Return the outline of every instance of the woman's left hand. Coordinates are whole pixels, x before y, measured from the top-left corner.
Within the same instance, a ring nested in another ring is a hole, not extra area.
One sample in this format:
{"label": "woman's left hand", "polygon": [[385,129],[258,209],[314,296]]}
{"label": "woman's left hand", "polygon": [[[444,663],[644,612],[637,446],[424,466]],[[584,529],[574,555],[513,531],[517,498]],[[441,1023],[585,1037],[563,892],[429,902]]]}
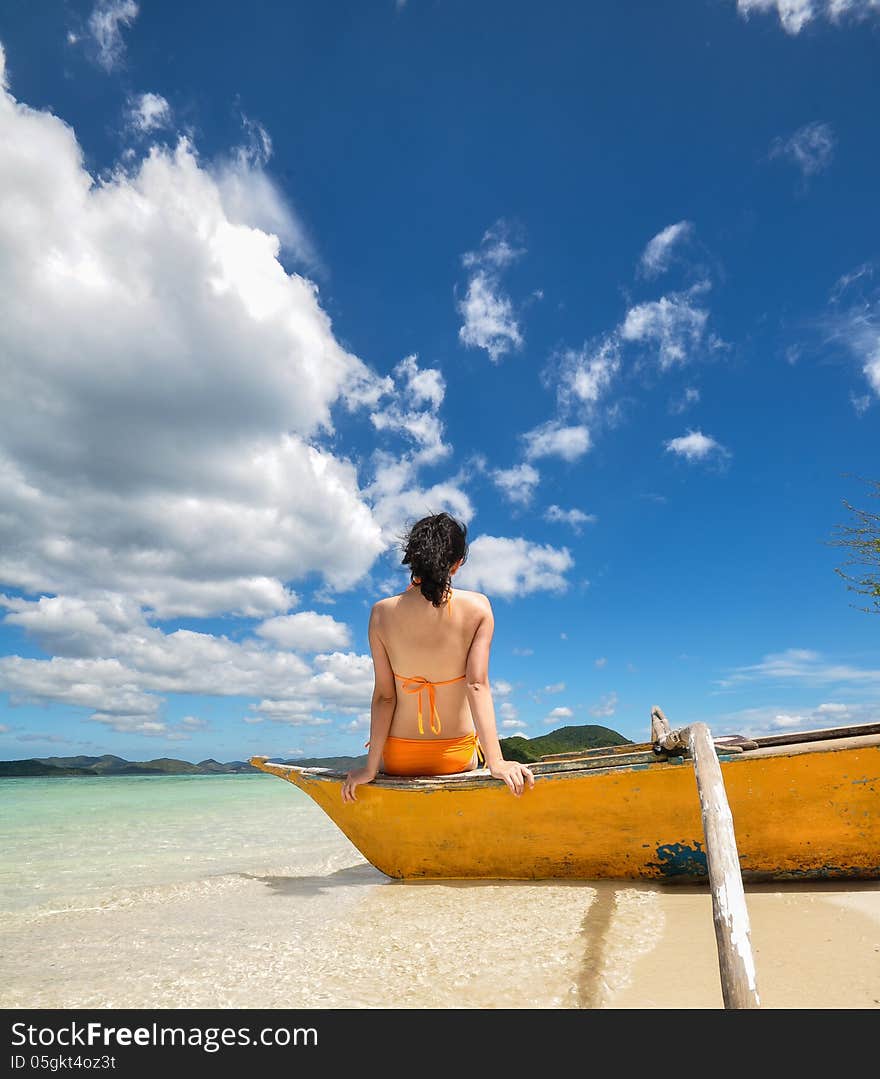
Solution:
{"label": "woman's left hand", "polygon": [[342,801],[348,803],[356,801],[355,788],[359,785],[371,782],[375,778],[376,773],[366,768],[362,768],[348,772],[345,780],[342,786]]}

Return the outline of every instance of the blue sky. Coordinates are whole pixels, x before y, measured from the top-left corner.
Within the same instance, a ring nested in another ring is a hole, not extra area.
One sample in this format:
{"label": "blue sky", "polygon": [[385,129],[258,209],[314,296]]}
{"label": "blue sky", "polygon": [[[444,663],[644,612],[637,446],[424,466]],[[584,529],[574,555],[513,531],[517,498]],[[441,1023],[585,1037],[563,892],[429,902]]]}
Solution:
{"label": "blue sky", "polygon": [[834,571],[844,556],[827,542],[848,516],[842,500],[870,509],[880,407],[880,202],[877,198],[880,10],[873,0],[723,0],[619,5],[436,0],[186,5],[143,0],[5,6],[0,169],[0,757],[112,752],[134,759],[356,754],[366,741],[372,676],[365,631],[370,604],[407,584],[395,538],[420,515],[446,509],[467,521],[472,553],[456,582],[489,594],[497,618],[491,672],[501,733],[534,736],[568,723],[603,723],[638,741],[648,737],[650,706],[660,704],[674,725],[704,719],[720,732],[761,733],[875,720],[880,674],[876,624]]}

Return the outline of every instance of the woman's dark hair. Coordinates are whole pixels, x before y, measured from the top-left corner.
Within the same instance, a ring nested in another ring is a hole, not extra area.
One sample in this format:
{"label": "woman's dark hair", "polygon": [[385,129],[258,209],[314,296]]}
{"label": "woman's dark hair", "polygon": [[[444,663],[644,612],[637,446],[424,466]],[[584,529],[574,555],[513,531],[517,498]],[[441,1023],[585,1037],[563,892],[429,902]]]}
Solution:
{"label": "woman's dark hair", "polygon": [[466,561],[468,549],[466,526],[444,511],[421,519],[412,526],[404,539],[402,564],[410,566],[410,575],[413,582],[419,577],[421,594],[436,607],[442,606],[451,589],[451,567],[460,560]]}

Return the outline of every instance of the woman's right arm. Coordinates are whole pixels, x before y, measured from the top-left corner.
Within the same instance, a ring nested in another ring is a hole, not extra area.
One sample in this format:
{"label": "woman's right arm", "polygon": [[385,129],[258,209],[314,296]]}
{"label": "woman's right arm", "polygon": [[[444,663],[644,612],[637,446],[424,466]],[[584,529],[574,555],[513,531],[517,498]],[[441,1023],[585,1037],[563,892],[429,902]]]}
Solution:
{"label": "woman's right arm", "polygon": [[347,803],[356,801],[356,786],[373,781],[378,773],[384,747],[388,737],[396,705],[396,684],[394,674],[380,632],[379,604],[375,604],[372,609],[368,627],[368,635],[374,666],[374,690],[371,703],[371,719],[369,747],[366,764],[362,768],[349,771],[341,789],[342,800]]}
{"label": "woman's right arm", "polygon": [[503,757],[498,737],[494,707],[489,678],[489,657],[494,628],[494,617],[488,597],[479,594],[479,601],[482,608],[481,616],[469,650],[466,667],[467,696],[478,737],[486,760],[486,765],[493,777],[504,781],[515,796],[521,795],[526,785],[534,787],[534,776],[528,767],[518,762],[506,761]]}

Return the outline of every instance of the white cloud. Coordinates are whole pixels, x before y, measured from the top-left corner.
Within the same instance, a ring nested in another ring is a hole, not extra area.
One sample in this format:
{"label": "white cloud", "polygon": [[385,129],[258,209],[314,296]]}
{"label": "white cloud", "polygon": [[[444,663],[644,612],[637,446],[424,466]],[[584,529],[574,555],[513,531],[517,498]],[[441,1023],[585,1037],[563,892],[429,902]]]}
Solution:
{"label": "white cloud", "polygon": [[591,714],[595,717],[602,718],[609,718],[615,714],[618,702],[618,697],[615,691],[601,697],[599,703],[593,705],[590,709]]}
{"label": "white cloud", "polygon": [[462,258],[463,265],[471,271],[465,296],[458,304],[458,309],[463,318],[463,324],[459,331],[459,337],[466,346],[482,348],[487,351],[492,362],[496,363],[508,352],[521,348],[524,341],[512,302],[500,286],[500,271],[523,255],[525,250],[514,247],[503,222],[499,222],[485,233],[479,251],[466,253]]}
{"label": "white cloud", "polygon": [[846,272],[840,275],[830,291],[830,297],[832,301],[838,301],[847,290],[851,289],[853,285],[862,280],[872,278],[874,274],[875,265],[869,261],[861,264],[851,271]]}
{"label": "white cloud", "polygon": [[438,409],[444,400],[446,386],[440,370],[432,368],[419,368],[417,354],[411,354],[398,363],[394,370],[395,375],[400,379],[405,380],[405,385],[401,391],[407,400],[415,404],[426,403],[434,409]]}
{"label": "white cloud", "polygon": [[513,654],[519,656],[530,656],[534,654],[534,649],[529,648],[525,647],[514,647],[512,650]]}
{"label": "white cloud", "polygon": [[256,634],[280,647],[292,650],[316,653],[332,648],[344,648],[350,644],[351,634],[348,625],[334,620],[331,616],[309,611],[288,615],[278,616],[260,623],[255,629]]}
{"label": "white cloud", "polygon": [[589,430],[584,425],[563,426],[555,421],[549,421],[522,435],[526,445],[525,454],[530,460],[550,456],[558,456],[567,461],[575,461],[590,449],[591,441]]}
{"label": "white cloud", "polygon": [[607,657],[599,657],[594,661],[594,665],[599,669],[604,668],[607,664]]}
{"label": "white cloud", "polygon": [[709,287],[709,283],[703,280],[684,292],[665,295],[659,300],[636,305],[628,310],[619,331],[623,340],[633,342],[649,342],[655,345],[661,370],[666,370],[677,364],[684,364],[695,358],[702,348],[720,348],[721,342],[713,336],[704,340],[709,311],[693,303],[693,296]]}
{"label": "white cloud", "polygon": [[371,726],[371,716],[368,711],[357,716],[339,728],[347,732],[354,733],[365,731],[369,731]]}
{"label": "white cloud", "polygon": [[170,123],[171,113],[169,104],[165,98],[158,94],[149,92],[140,95],[129,103],[129,116],[132,126],[139,132],[146,133],[166,126]]}
{"label": "white cloud", "polygon": [[395,404],[371,415],[371,420],[375,428],[381,431],[398,431],[406,434],[418,447],[414,459],[418,463],[434,463],[450,455],[452,447],[443,442],[443,425],[438,417],[429,411],[406,411]]}
{"label": "white cloud", "polygon": [[527,728],[527,724],[521,720],[515,719],[502,720],[501,728],[508,729],[523,730]]}
{"label": "white cloud", "polygon": [[512,684],[504,680],[496,680],[492,679],[491,685],[493,696],[498,696],[500,697],[507,696],[512,692],[513,688]]}
{"label": "white cloud", "polygon": [[559,706],[552,709],[547,715],[544,720],[544,724],[553,724],[572,717],[573,713],[572,709],[566,706]]}
{"label": "white cloud", "polygon": [[699,402],[700,398],[700,393],[698,389],[693,387],[686,387],[682,395],[670,403],[670,413],[679,414],[687,410],[690,406]]}
{"label": "white cloud", "polygon": [[553,503],[545,512],[544,517],[546,521],[565,523],[571,526],[578,535],[583,525],[589,523],[596,523],[597,517],[593,514],[586,514],[576,508],[565,510]]}
{"label": "white cloud", "polygon": [[696,461],[706,459],[711,455],[715,456],[719,455],[723,457],[728,455],[728,451],[712,437],[705,435],[699,431],[690,431],[686,434],[670,440],[665,443],[666,450],[684,458],[689,461]]}
{"label": "white cloud", "polygon": [[5,734],[10,732],[10,727],[5,724],[0,724],[0,734]]}
{"label": "white cloud", "polygon": [[120,64],[124,54],[125,46],[122,37],[122,29],[131,25],[139,12],[138,4],[131,0],[98,0],[88,20],[88,27],[91,35],[97,46],[97,60],[109,72]]}
{"label": "white cloud", "polygon": [[463,477],[457,476],[422,489],[417,480],[418,461],[415,455],[405,455],[399,459],[383,451],[377,451],[373,457],[375,475],[373,481],[363,492],[372,502],[373,518],[381,525],[383,538],[386,544],[392,544],[409,524],[425,516],[445,511],[466,524],[472,519],[474,510],[469,498],[460,485]]}
{"label": "white cloud", "polygon": [[511,502],[526,505],[531,502],[535,488],[540,480],[540,472],[527,462],[506,470],[496,469],[491,474],[494,483]]}
{"label": "white cloud", "polygon": [[693,232],[693,226],[691,222],[684,220],[667,226],[653,237],[646,246],[641,256],[639,266],[642,272],[647,276],[655,276],[667,270],[671,259],[673,248],[687,238]]}
{"label": "white cloud", "polygon": [[181,719],[180,726],[186,730],[193,731],[201,731],[209,729],[209,725],[208,721],[202,718],[188,715]]}
{"label": "white cloud", "polygon": [[565,691],[566,686],[566,682],[559,682],[557,683],[549,684],[544,687],[544,692],[551,694],[553,694]]}
{"label": "white cloud", "polygon": [[847,19],[861,21],[873,14],[880,13],[880,0],[737,0],[737,7],[740,14],[747,19],[753,12],[765,13],[775,11],[784,30],[791,35],[796,35],[814,19],[825,18],[836,25]]}
{"label": "white cloud", "polygon": [[524,248],[515,246],[508,227],[503,221],[499,221],[484,233],[479,251],[466,253],[462,257],[462,264],[468,268],[488,266],[499,270],[504,268],[521,258],[526,252]]}
{"label": "white cloud", "polygon": [[526,724],[516,723],[518,714],[518,710],[510,701],[503,701],[499,707],[498,712],[499,716],[509,725],[526,726]]}
{"label": "white cloud", "polygon": [[[826,343],[838,342],[856,358],[873,394],[880,398],[880,293],[868,293],[844,312],[835,311],[822,321],[827,330]],[[863,396],[850,398],[857,412],[863,412],[868,405]]]}
{"label": "white cloud", "polygon": [[[205,166],[216,186],[224,212],[230,223],[259,230],[278,239],[282,249],[306,269],[323,272],[322,264],[304,222],[265,169],[272,155],[272,140],[263,126],[242,115],[245,143]],[[373,405],[388,382],[373,378],[369,385],[360,387],[360,404]]]}
{"label": "white cloud", "polygon": [[581,349],[566,349],[556,356],[559,368],[557,392],[560,409],[564,415],[573,407],[581,406],[591,416],[601,398],[606,395],[621,366],[619,339],[614,333],[603,337],[596,343],[587,344]]}
{"label": "white cloud", "polygon": [[470,543],[468,559],[456,576],[463,587],[485,591],[491,596],[510,598],[538,591],[563,592],[568,584],[564,575],[575,563],[567,549],[533,543],[523,538],[510,538],[481,535]]}
{"label": "white cloud", "polygon": [[[445,383],[439,370],[432,368],[420,369],[416,355],[409,355],[396,366],[394,372],[400,384],[391,403],[371,414],[371,421],[377,430],[402,432],[417,446],[409,459],[413,467],[437,462],[452,453],[452,447],[443,442],[443,425],[437,413],[445,394]],[[394,381],[387,380],[386,394],[395,389]],[[425,403],[428,407],[420,410],[411,406]]]}
{"label": "white cloud", "polygon": [[[23,627],[45,650],[59,653],[47,660],[8,656],[0,658],[0,691],[9,693],[12,704],[52,702],[92,711],[90,718],[117,731],[163,736],[173,729],[162,718],[165,693],[253,697],[260,703],[251,705],[252,719],[269,719],[293,725],[324,726],[332,721],[326,714],[362,712],[371,695],[373,681],[371,656],[339,651],[318,653],[310,663],[292,652],[280,651],[253,637],[238,641],[182,629],[168,634],[148,623],[136,602],[109,594],[91,601],[62,597],[43,597],[35,602],[15,597],[0,597],[0,604],[8,610],[6,622]],[[304,639],[309,650],[320,642],[316,638],[340,638],[345,627],[307,611],[312,616],[292,630],[285,624],[268,627],[277,640],[288,634]],[[179,725],[184,732],[197,729],[195,716]],[[103,655],[112,646],[114,657]]]}
{"label": "white cloud", "polygon": [[814,122],[803,126],[788,138],[776,137],[770,147],[770,157],[785,157],[791,159],[801,170],[805,177],[817,174],[830,166],[835,144],[834,136],[830,124]]}
{"label": "white cloud", "polygon": [[276,237],[230,220],[220,187],[185,139],[172,152],[156,146],[129,174],[119,170],[99,185],[87,174],[73,130],[52,114],[29,109],[4,92],[0,98],[1,179],[7,211],[0,210],[0,283],[6,302],[0,329],[0,581],[27,592],[89,595],[105,589],[127,595],[165,616],[238,612],[259,618],[285,611],[292,603],[286,582],[317,572],[335,589],[348,588],[363,577],[386,544],[351,462],[315,443],[334,432],[333,409],[356,410],[386,391],[387,384],[338,344],[312,282],[281,267]]}
{"label": "white cloud", "polygon": [[807,649],[790,648],[781,652],[766,654],[759,663],[736,668],[723,680],[717,683],[725,688],[755,681],[771,681],[781,685],[793,683],[811,686],[851,685],[859,687],[876,684],[880,689],[880,670],[860,667],[849,664],[825,660],[820,653]]}
{"label": "white cloud", "polygon": [[799,730],[831,729],[876,721],[876,702],[866,701],[855,701],[845,705],[834,702],[808,706],[787,707],[776,705],[764,705],[716,715],[706,719],[715,734],[734,733],[755,737],[780,732]]}

